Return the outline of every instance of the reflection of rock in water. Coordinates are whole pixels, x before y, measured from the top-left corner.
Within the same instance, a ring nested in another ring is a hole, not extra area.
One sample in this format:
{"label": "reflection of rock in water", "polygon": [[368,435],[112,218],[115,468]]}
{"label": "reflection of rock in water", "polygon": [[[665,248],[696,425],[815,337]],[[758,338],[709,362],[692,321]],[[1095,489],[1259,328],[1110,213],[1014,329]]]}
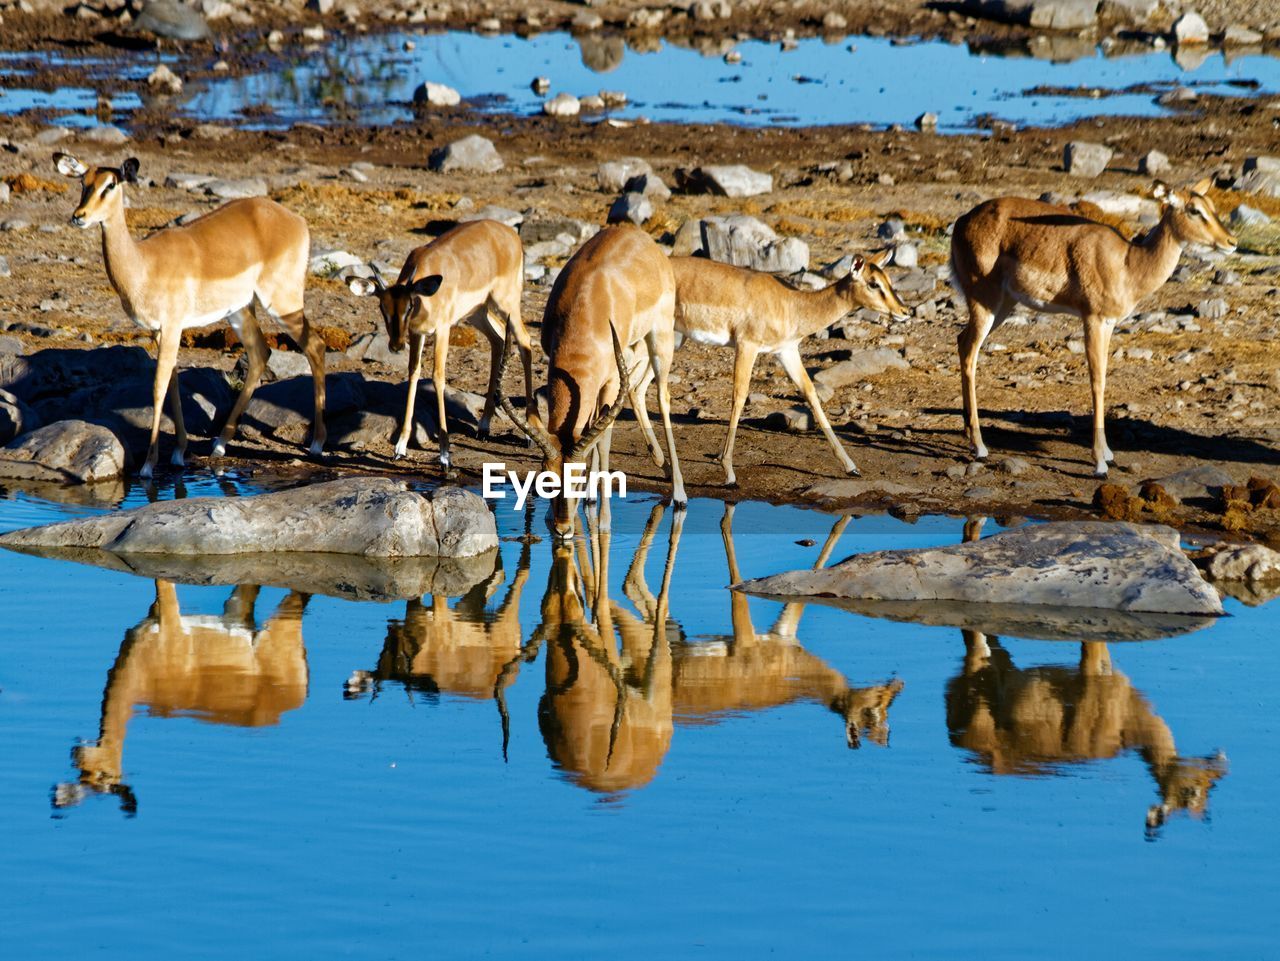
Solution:
{"label": "reflection of rock in water", "polygon": [[625,44],[623,38],[616,36],[593,35],[580,36],[575,38],[580,48],[581,61],[587,68],[597,73],[613,72],[622,62],[625,54]]}
{"label": "reflection of rock in water", "polygon": [[1145,761],[1159,789],[1161,800],[1148,811],[1148,825],[1157,828],[1173,810],[1203,815],[1212,785],[1227,772],[1223,756],[1180,757],[1170,730],[1128,678],[1114,670],[1106,644],[1082,642],[1078,667],[1048,666],[1019,669],[997,639],[976,631],[963,631],[967,651],[962,672],[948,684],[946,692],[947,724],[952,744],[976,753],[994,774],[1052,775],[1061,765],[1115,757],[1127,751],[1137,751]]}
{"label": "reflection of rock in water", "polygon": [[291,591],[260,630],[256,627],[254,611],[259,587],[242,585],[233,591],[220,616],[182,615],[173,583],[157,579],[155,601],[145,619],[128,631],[109,676],[103,699],[98,741],[74,749],[73,759],[80,772],[78,782],[57,785],[52,803],[59,808],[76,804],[89,792],[115,794],[128,812],[137,808],[133,792],[124,781],[123,753],[128,723],[137,707],[145,706],[152,717],[188,716],[211,723],[252,727],[276,725],[283,714],[302,705],[306,697],[308,673],[300,625],[308,596]]}

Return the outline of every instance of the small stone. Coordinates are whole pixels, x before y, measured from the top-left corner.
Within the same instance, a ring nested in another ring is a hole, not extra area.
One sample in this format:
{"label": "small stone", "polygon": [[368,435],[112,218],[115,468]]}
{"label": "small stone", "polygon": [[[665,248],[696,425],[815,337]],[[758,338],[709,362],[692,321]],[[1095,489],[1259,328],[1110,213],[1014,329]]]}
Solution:
{"label": "small stone", "polygon": [[249,178],[213,180],[204,185],[205,194],[224,200],[239,199],[266,196],[268,192],[268,186],[264,179],[256,177]]}
{"label": "small stone", "polygon": [[1139,172],[1148,176],[1158,176],[1168,173],[1171,167],[1168,157],[1158,150],[1151,150],[1139,160]]}
{"label": "small stone", "polygon": [[579,105],[582,112],[594,113],[602,111],[605,107],[604,100],[597,95],[585,95],[579,99]]}
{"label": "small stone", "polygon": [[1030,469],[1030,465],[1025,459],[1017,457],[1008,457],[996,463],[995,468],[999,472],[1013,476],[1019,476],[1024,474]]}
{"label": "small stone", "polygon": [[551,89],[551,82],[549,78],[544,76],[537,76],[531,81],[530,86],[531,90],[538,96],[543,96]]}
{"label": "small stone", "polygon": [[1240,25],[1233,24],[1228,27],[1224,33],[1223,40],[1223,45],[1228,47],[1237,46],[1241,47],[1254,46],[1260,46],[1264,40],[1264,36],[1259,32]]}
{"label": "small stone", "polygon": [[1208,320],[1219,320],[1227,316],[1229,309],[1229,303],[1223,298],[1208,298],[1200,302],[1197,306],[1197,317]]}
{"label": "small stone", "polygon": [[1113,150],[1105,145],[1081,141],[1072,141],[1064,148],[1064,166],[1067,172],[1077,176],[1092,178],[1102,173],[1113,156]]}
{"label": "small stone", "polygon": [[829,11],[823,16],[822,25],[825,31],[837,31],[846,29],[848,24],[846,17],[836,11]]}
{"label": "small stone", "polygon": [[459,222],[469,222],[481,220],[495,220],[514,228],[519,228],[525,216],[520,212],[494,204],[490,204],[471,212],[459,218]]}
{"label": "small stone", "polygon": [[477,134],[473,134],[433,150],[428,161],[429,168],[433,171],[442,173],[457,170],[491,173],[502,169],[504,164],[493,143],[486,138]]}
{"label": "small stone", "polygon": [[570,117],[578,115],[581,109],[580,101],[577,97],[567,92],[563,92],[544,102],[542,106],[543,113],[550,116],[563,117]]}
{"label": "small stone", "polygon": [[99,125],[87,128],[78,134],[78,139],[104,145],[121,145],[129,140],[128,134],[120,128],[110,124],[99,124]]}
{"label": "small stone", "polygon": [[906,240],[906,235],[905,224],[901,219],[895,218],[890,218],[880,224],[877,228],[877,237],[882,240],[893,241]]}
{"label": "small stone", "polygon": [[183,88],[183,81],[167,65],[162,63],[155,68],[147,77],[147,83],[150,88],[169,94],[179,94]]}
{"label": "small stone", "polygon": [[1188,11],[1174,21],[1173,32],[1176,42],[1181,45],[1208,44],[1210,37],[1210,32],[1204,19],[1196,11]]}
{"label": "small stone", "polygon": [[652,199],[664,200],[670,198],[671,192],[663,180],[651,171],[634,176],[627,180],[623,188],[626,193],[638,193]]}
{"label": "small stone", "polygon": [[893,249],[893,255],[892,262],[894,266],[906,268],[913,268],[918,266],[918,248],[913,243],[898,243]]}
{"label": "small stone", "polygon": [[607,108],[614,109],[626,106],[628,99],[626,93],[622,91],[610,90],[601,90],[598,95],[600,99]]}
{"label": "small stone", "polygon": [[937,128],[939,119],[937,114],[932,112],[924,112],[917,117],[914,122],[916,127],[923,132],[935,132]]}
{"label": "small stone", "polygon": [[413,103],[420,105],[427,105],[437,107],[451,107],[459,105],[461,101],[460,93],[455,89],[446,85],[427,81],[419,85],[415,90],[413,96]]}
{"label": "small stone", "polygon": [[641,226],[653,216],[653,205],[649,198],[642,193],[628,192],[619,197],[611,207],[608,213],[608,223],[619,223],[627,221]]}
{"label": "small stone", "polygon": [[32,225],[29,221],[16,218],[12,218],[0,222],[0,232],[18,232],[30,229]]}

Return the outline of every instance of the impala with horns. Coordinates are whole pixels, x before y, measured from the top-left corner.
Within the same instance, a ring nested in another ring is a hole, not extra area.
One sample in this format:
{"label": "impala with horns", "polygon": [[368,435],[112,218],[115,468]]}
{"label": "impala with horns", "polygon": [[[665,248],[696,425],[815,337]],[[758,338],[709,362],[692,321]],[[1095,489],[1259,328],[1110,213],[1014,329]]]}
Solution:
{"label": "impala with horns", "polygon": [[301,628],[308,595],[290,591],[263,625],[256,625],[255,608],[260,588],[252,585],[237,586],[225,603],[222,615],[183,615],[173,582],[155,580],[155,600],[145,618],[127,632],[106,684],[97,741],[74,748],[73,760],[80,773],[77,781],[55,786],[52,803],[58,808],[73,806],[91,793],[115,795],[130,814],[136,809],[136,796],[124,780],[123,756],[128,724],[141,706],[153,717],[185,716],[220,725],[260,727],[277,725],[284,714],[303,705],[307,694],[308,670]]}
{"label": "impala with horns", "polygon": [[488,435],[498,392],[501,355],[507,330],[512,330],[522,356],[525,381],[527,410],[533,410],[531,339],[521,319],[524,255],[519,235],[510,227],[494,220],[479,220],[459,225],[409,254],[395,282],[388,285],[375,267],[372,279],[353,277],[347,283],[354,294],[377,297],[392,351],[400,352],[409,343],[409,380],[405,415],[395,446],[395,457],[405,457],[413,428],[413,415],[426,338],[434,337],[433,381],[436,398],[440,461],[445,468],[451,467],[446,412],[445,384],[450,331],[454,326],[469,322],[489,340],[491,348],[490,377],[478,429],[481,435]]}
{"label": "impala with horns", "polygon": [[[900,318],[908,314],[882,267],[887,252],[874,257],[854,256],[849,273],[822,290],[808,291],[793,289],[775,276],[702,258],[671,257],[676,283],[676,331],[698,343],[734,347],[733,395],[728,431],[720,458],[728,485],[736,484],[733,457],[737,426],[749,392],[753,367],[759,354],[774,355],[801,393],[846,474],[859,472],[833,431],[800,354],[800,343],[807,337],[832,325],[860,306]],[[650,376],[647,371],[637,392],[642,399]],[[647,418],[641,409],[638,414],[650,437]]]}
{"label": "impala with horns", "polygon": [[1173,189],[1157,181],[1151,195],[1163,205],[1159,225],[1133,242],[1111,227],[1089,219],[1068,208],[1026,199],[1005,198],[984,202],[956,221],[951,248],[952,281],[968,303],[968,321],[958,340],[966,436],[978,460],[988,456],[980,431],[975,380],[978,355],[985,340],[1021,304],[1035,310],[1068,314],[1082,319],[1093,401],[1093,451],[1096,476],[1105,476],[1114,457],[1105,439],[1105,390],[1110,341],[1115,324],[1129,316],[1137,303],[1167,282],[1187,245],[1202,245],[1226,252],[1234,251],[1237,241],[1222,223],[1213,203],[1206,195],[1212,183],[1206,179],[1187,189]]}
{"label": "impala with horns", "polygon": [[187,442],[176,369],[181,332],[228,319],[245,347],[249,367],[243,387],[212,450],[221,457],[266,367],[269,351],[254,313],[255,304],[283,324],[308,359],[314,379],[314,411],[311,452],[318,455],[324,447],[325,342],[304,314],[304,292],[310,249],[309,232],[305,220],[266,197],[234,200],[185,225],[165,228],[138,242],[130,234],[125,215],[124,184],[137,184],[138,161],[130,157],[118,167],[90,167],[67,153],[57,153],[55,159],[58,172],[82,182],[82,195],[70,221],[81,229],[101,224],[103,254],[108,277],[129,317],[155,336],[157,359],[149,451],[140,475],[150,477],[157,462],[162,403],[167,391],[177,436],[172,463],[183,466]]}
{"label": "impala with horns", "polygon": [[[540,342],[548,359],[548,428],[520,415],[504,394],[499,397],[505,413],[543,450],[543,469],[561,476],[561,493],[552,504],[552,526],[559,539],[573,536],[575,507],[563,492],[565,464],[579,462],[593,452],[602,471],[608,471],[611,432],[625,391],[638,415],[644,404],[634,391],[636,376],[646,365],[633,359],[641,343],[658,384],[658,400],[664,428],[674,502],[679,509],[687,503],[671,422],[668,376],[674,347],[675,278],[669,259],[648,235],[632,225],[616,225],[601,230],[575,253],[556,279],[544,313]],[[502,368],[506,366],[514,336],[509,326]],[[602,523],[608,524],[608,498],[602,503]],[[661,465],[660,451],[655,450],[655,460]]]}

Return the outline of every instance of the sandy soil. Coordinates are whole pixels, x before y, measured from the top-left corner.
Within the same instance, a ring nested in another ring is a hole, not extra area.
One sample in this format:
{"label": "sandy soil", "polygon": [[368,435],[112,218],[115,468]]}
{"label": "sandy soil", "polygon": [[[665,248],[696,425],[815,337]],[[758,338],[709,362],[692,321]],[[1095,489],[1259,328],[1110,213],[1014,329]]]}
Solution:
{"label": "sandy soil", "polygon": [[[985,197],[1141,189],[1150,181],[1136,172],[1138,157],[1154,146],[1173,158],[1172,181],[1237,170],[1245,157],[1274,150],[1277,109],[1266,101],[1201,101],[1195,113],[1167,120],[1091,120],[1075,129],[1004,132],[992,138],[841,128],[794,130],[662,125],[617,128],[544,118],[482,118],[463,113],[382,129],[296,127],[288,133],[225,132],[218,140],[157,110],[142,117],[128,151],[157,186],[172,171],[268,176],[276,198],[308,217],[315,243],[397,263],[410,248],[428,240],[427,224],[454,219],[458,199],[601,222],[613,197],[595,186],[598,162],[626,155],[644,156],[670,182],[674,167],[713,162],[746,163],[775,174],[775,192],[747,200],[678,195],[663,203],[647,229],[661,239],[689,219],[715,212],[746,212],[810,243],[815,267],[853,250],[876,249],[875,228],[890,214],[905,220],[927,270],[946,261],[946,224]],[[775,363],[762,361],[737,447],[738,489],[726,493],[715,457],[723,440],[730,388],[730,352],[691,344],[677,355],[673,380],[680,455],[691,494],[889,508],[907,517],[920,512],[1055,516],[1088,515],[1099,483],[1089,474],[1087,374],[1075,323],[1064,318],[1016,319],[993,339],[980,365],[980,396],[992,466],[970,468],[960,428],[955,338],[961,315],[944,279],[933,294],[906,293],[920,315],[900,323],[863,317],[804,348],[811,371],[853,349],[887,344],[911,363],[838,391],[825,407],[864,478],[842,482],[839,467],[820,434],[765,428],[767,415],[803,403]],[[1111,479],[1128,485],[1202,464],[1221,464],[1237,479],[1280,475],[1280,418],[1276,414],[1280,245],[1270,230],[1243,234],[1241,252],[1213,264],[1187,257],[1183,271],[1139,309],[1145,314],[1117,334],[1108,391],[1110,438],[1119,460]],[[0,130],[17,152],[0,154],[0,177],[31,173],[46,180],[20,180],[0,219],[22,218],[33,227],[0,235],[13,276],[0,282],[0,315],[29,348],[143,342],[125,318],[103,271],[98,236],[66,225],[76,197],[51,169],[51,147],[35,144],[36,125],[7,119]],[[431,174],[424,167],[431,148],[477,129],[494,139],[508,166],[499,174]],[[376,328],[375,308],[332,279],[315,279],[308,294],[313,319],[353,336]],[[213,203],[191,192],[155,186],[133,191],[131,221],[142,232]],[[435,475],[433,452],[412,449],[408,461],[392,462],[389,441],[330,455],[332,468]],[[487,459],[534,467],[532,456],[506,428],[488,444],[457,435],[455,459],[469,481]],[[1062,146],[1075,137],[1108,142],[1117,152],[1109,171],[1094,181],[1075,180],[1061,169]],[[638,486],[662,489],[665,481],[646,457],[637,427],[624,419],[615,438],[616,458]],[[481,391],[487,371],[487,348],[464,335],[451,353],[451,383]],[[300,447],[248,440],[231,452],[248,461],[288,465]],[[1161,513],[1163,520],[1220,531],[1223,521],[1207,501]],[[398,382],[405,370],[332,355],[331,367]],[[236,353],[205,348],[184,352],[186,365],[233,367]],[[70,140],[62,144],[88,161],[118,162],[126,151]],[[1271,537],[1278,526],[1274,511],[1258,511],[1230,525]],[[523,310],[535,332],[548,287],[529,284]],[[1280,215],[1276,200],[1214,191],[1224,212],[1242,200]],[[1197,304],[1221,297],[1229,307],[1220,319],[1197,318]],[[820,164],[848,160],[847,181],[818,171]],[[369,182],[355,182],[342,171],[358,161]],[[1239,282],[1214,283],[1217,270],[1233,271]],[[1152,352],[1149,360],[1124,356],[1135,348]],[[207,454],[208,441],[195,441],[193,453]]]}

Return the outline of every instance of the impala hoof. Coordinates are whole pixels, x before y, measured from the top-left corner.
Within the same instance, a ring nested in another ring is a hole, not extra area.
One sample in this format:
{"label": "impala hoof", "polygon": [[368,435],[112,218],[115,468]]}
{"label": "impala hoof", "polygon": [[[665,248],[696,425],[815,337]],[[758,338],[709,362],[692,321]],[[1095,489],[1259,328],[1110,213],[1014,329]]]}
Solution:
{"label": "impala hoof", "polygon": [[845,472],[847,476],[858,477],[862,476],[860,471],[855,464],[851,464],[846,468]]}
{"label": "impala hoof", "polygon": [[226,454],[226,444],[223,440],[219,439],[212,444],[211,456],[216,457],[224,457]]}
{"label": "impala hoof", "polygon": [[1096,465],[1094,469],[1094,475],[1096,478],[1103,479],[1107,478],[1109,473],[1107,463],[1103,462]]}
{"label": "impala hoof", "polygon": [[403,443],[397,443],[394,449],[393,455],[393,459],[398,460],[405,458],[407,455],[407,442]]}
{"label": "impala hoof", "polygon": [[139,477],[145,479],[150,479],[153,475],[153,465],[149,462],[145,462],[139,471]]}
{"label": "impala hoof", "polygon": [[179,467],[185,467],[185,460],[183,452],[179,450],[174,450],[171,455],[170,462],[172,466]]}
{"label": "impala hoof", "polygon": [[320,457],[323,453],[323,442],[319,441],[313,441],[309,448],[309,453],[311,456]]}

